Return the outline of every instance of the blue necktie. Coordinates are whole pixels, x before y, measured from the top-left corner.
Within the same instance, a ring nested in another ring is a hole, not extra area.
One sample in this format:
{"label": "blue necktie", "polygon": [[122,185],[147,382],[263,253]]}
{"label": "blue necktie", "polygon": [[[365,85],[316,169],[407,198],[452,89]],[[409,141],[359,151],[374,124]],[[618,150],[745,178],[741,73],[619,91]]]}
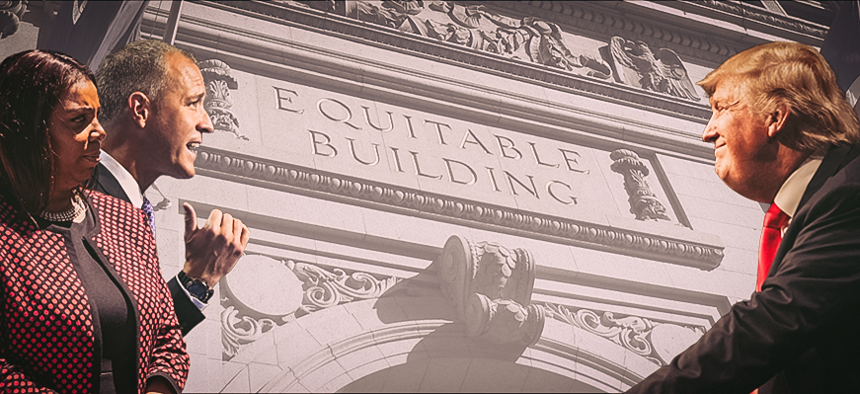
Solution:
{"label": "blue necktie", "polygon": [[154,211],[153,207],[149,200],[144,196],[143,199],[143,203],[141,208],[145,214],[147,218],[153,234],[153,237],[155,237]]}

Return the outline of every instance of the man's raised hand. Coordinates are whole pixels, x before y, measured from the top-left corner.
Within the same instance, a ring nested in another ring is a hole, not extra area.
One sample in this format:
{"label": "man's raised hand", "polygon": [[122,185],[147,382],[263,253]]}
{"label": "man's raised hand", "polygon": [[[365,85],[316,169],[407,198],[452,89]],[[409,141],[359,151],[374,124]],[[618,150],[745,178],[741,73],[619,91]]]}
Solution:
{"label": "man's raised hand", "polygon": [[189,278],[199,278],[212,288],[225,275],[230,272],[244,252],[250,237],[249,229],[238,219],[217,209],[212,210],[207,221],[202,228],[198,228],[197,217],[193,207],[188,203],[184,203],[185,215],[185,228],[186,262],[183,270]]}

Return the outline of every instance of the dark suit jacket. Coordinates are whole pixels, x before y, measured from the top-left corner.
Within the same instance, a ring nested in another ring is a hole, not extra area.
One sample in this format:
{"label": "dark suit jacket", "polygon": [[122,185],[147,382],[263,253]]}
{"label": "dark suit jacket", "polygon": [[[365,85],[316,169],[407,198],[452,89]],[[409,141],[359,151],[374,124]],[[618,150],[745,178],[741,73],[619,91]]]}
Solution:
{"label": "dark suit jacket", "polygon": [[860,327],[860,158],[860,145],[841,145],[830,149],[806,190],[797,211],[785,233],[761,292],[753,293],[750,300],[737,303],[696,343],[627,393],[748,393],[760,386],[760,394],[779,393],[860,393],[860,336],[853,331]]}
{"label": "dark suit jacket", "polygon": [[[174,276],[167,283],[169,289],[172,297],[176,315],[179,321],[183,335],[187,335],[196,325],[203,321],[205,317],[200,310],[190,299]],[[107,194],[128,202],[130,200],[116,179],[104,165],[99,164],[96,169],[94,175],[94,190]]]}

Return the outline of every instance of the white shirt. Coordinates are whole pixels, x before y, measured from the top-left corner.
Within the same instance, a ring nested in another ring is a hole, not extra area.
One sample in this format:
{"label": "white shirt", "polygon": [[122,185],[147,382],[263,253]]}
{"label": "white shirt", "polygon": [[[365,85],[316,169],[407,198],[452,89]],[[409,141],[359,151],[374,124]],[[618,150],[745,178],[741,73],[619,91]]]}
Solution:
{"label": "white shirt", "polygon": [[[131,204],[137,207],[142,207],[143,203],[143,193],[140,189],[138,183],[125,167],[124,167],[105,151],[100,151],[100,161],[110,173],[114,176],[129,199]],[[203,302],[192,296],[177,278],[179,286],[192,302],[196,306],[202,311],[208,304]]]}
{"label": "white shirt", "polygon": [[[819,154],[812,154],[787,178],[777,193],[774,199],[774,203],[791,218],[795,216],[800,201],[812,178],[818,169],[822,161],[823,156]],[[782,230],[784,231],[791,219]]]}
{"label": "white shirt", "polygon": [[104,151],[101,151],[100,156],[100,162],[105,166],[118,182],[129,199],[132,205],[139,208],[143,206],[143,195],[136,180],[134,178],[126,169],[111,156]]}

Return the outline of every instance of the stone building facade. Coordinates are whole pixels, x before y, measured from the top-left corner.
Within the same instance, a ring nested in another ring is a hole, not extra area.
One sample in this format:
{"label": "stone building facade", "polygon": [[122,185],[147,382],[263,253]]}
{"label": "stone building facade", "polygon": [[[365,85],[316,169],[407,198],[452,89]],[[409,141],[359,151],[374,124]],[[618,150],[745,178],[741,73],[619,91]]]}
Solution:
{"label": "stone building facade", "polygon": [[[827,8],[811,1],[779,7],[781,2],[564,2],[324,1],[212,2],[184,3],[175,44],[196,54],[207,85],[206,107],[216,128],[199,149],[196,177],[190,180],[160,179],[146,195],[157,204],[158,246],[165,274],[177,273],[184,255],[182,203],[190,202],[202,216],[216,206],[242,219],[253,233],[246,255],[218,286],[205,321],[186,338],[192,363],[187,392],[522,391],[623,392],[692,343],[737,301],[753,292],[762,207],[731,192],[713,172],[713,148],[699,137],[710,116],[707,97],[695,83],[730,56],[755,44],[786,39],[820,47],[825,32]],[[153,1],[143,17],[142,36],[160,38],[171,4]],[[35,18],[19,32],[22,49],[49,23]],[[31,11],[49,14],[54,2],[30,2]],[[790,15],[805,6],[806,20]]]}

